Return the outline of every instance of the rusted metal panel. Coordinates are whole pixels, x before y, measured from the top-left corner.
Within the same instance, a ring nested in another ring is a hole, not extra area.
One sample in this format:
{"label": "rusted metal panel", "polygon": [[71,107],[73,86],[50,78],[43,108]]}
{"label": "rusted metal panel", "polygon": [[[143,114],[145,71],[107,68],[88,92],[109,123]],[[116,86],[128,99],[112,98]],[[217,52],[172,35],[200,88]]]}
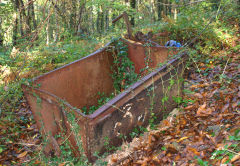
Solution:
{"label": "rusted metal panel", "polygon": [[155,68],[160,64],[165,62],[170,55],[174,55],[178,52],[177,49],[178,48],[172,48],[170,49],[166,47],[161,46],[157,47],[148,46],[147,44],[142,44],[138,42],[127,40],[129,41],[124,40],[124,41],[128,46],[128,53],[130,60],[134,62],[135,70],[136,73],[141,73],[141,69],[145,68],[148,64],[149,68]]}
{"label": "rusted metal panel", "polygon": [[113,63],[113,58],[110,53],[106,51],[106,47],[99,50],[92,54],[74,62],[36,78],[34,82],[36,84],[41,84],[41,89],[46,91],[57,96],[66,101],[70,104],[75,107],[80,108],[84,106],[89,106],[93,105],[97,103],[97,92],[105,92],[107,95],[113,91],[113,82],[111,76],[110,77],[111,71],[111,66]]}
{"label": "rusted metal panel", "polygon": [[[181,93],[182,84],[176,80],[182,76],[184,69],[184,59],[185,55],[183,54],[172,60],[165,65],[155,70],[149,74],[143,77],[123,92],[98,109],[93,114],[87,115],[82,114],[77,108],[81,108],[85,106],[97,105],[97,92],[103,92],[108,95],[114,91],[111,75],[113,62],[112,52],[108,49],[109,43],[107,46],[86,57],[36,78],[34,80],[34,85],[41,84],[39,89],[23,86],[24,93],[30,106],[39,129],[41,129],[42,134],[47,135],[50,141],[46,151],[48,152],[52,149],[58,151],[59,149],[57,143],[59,144],[65,140],[53,138],[56,134],[62,133],[68,138],[76,155],[81,155],[77,146],[76,138],[71,131],[71,122],[68,121],[65,112],[74,112],[79,126],[82,145],[85,152],[90,161],[94,161],[93,153],[97,151],[103,153],[107,147],[104,147],[105,137],[108,137],[110,145],[120,145],[123,140],[119,138],[120,134],[126,135],[130,139],[129,134],[135,127],[140,126],[146,127],[150,119],[151,113],[155,113],[157,122],[162,119],[163,115],[176,107],[177,103],[173,101],[173,97],[180,95]],[[152,68],[156,67],[167,59],[168,55],[178,52],[174,48],[172,53],[168,48],[162,47],[150,47],[146,50],[143,45],[123,40],[128,46],[128,53],[130,58],[133,62],[137,73],[141,73],[141,69],[146,67],[145,59],[149,56],[152,61],[149,65]],[[162,99],[167,96],[168,100],[163,103]],[[145,53],[149,50],[149,55]],[[174,80],[174,84],[169,81]]]}
{"label": "rusted metal panel", "polygon": [[[26,97],[32,111],[38,127],[42,135],[46,136],[46,138],[49,141],[44,150],[48,153],[53,150],[56,151],[56,145],[52,142],[55,141],[60,144],[66,136],[71,143],[73,151],[76,155],[80,155],[77,146],[76,141],[72,132],[71,131],[71,127],[68,121],[64,111],[73,111],[78,119],[78,123],[81,129],[80,131],[79,131],[82,137],[83,147],[85,149],[87,149],[86,144],[87,143],[86,138],[86,123],[88,119],[83,114],[67,103],[63,103],[60,98],[52,94],[40,89],[36,89],[30,88],[26,86],[23,86],[25,97]],[[58,138],[58,140],[53,140],[54,136],[58,135],[61,132],[65,137]]]}

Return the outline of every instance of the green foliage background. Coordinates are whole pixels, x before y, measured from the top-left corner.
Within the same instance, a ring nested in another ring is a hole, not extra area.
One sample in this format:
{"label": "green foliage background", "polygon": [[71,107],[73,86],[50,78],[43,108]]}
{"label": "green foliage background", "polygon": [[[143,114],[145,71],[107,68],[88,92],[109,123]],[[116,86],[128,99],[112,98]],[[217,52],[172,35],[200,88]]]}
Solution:
{"label": "green foliage background", "polygon": [[[213,0],[196,3],[188,5],[188,1],[175,0],[163,1],[174,6],[171,8],[162,5],[161,18],[158,18],[157,3],[162,1],[137,1],[137,7],[132,8],[129,2],[123,1],[98,0],[60,1],[54,1],[60,9],[61,13],[57,12],[55,6],[49,1],[38,1],[34,2],[35,13],[35,17],[37,24],[37,28],[32,30],[29,36],[26,32],[22,37],[19,31],[16,35],[17,39],[17,44],[13,44],[14,24],[14,17],[20,17],[20,11],[14,8],[15,1],[0,1],[0,38],[3,42],[0,46],[0,116],[2,125],[6,124],[10,121],[16,125],[8,130],[9,137],[1,137],[0,142],[15,141],[17,138],[9,133],[21,133],[22,127],[30,121],[33,121],[32,116],[28,119],[20,119],[15,117],[18,112],[21,104],[25,102],[20,85],[25,82],[29,82],[31,78],[54,69],[83,57],[89,54],[109,41],[114,37],[122,36],[127,32],[122,20],[115,24],[111,24],[111,20],[120,14],[125,10],[135,21],[134,32],[139,31],[145,32],[152,31],[156,33],[169,31],[169,38],[175,40],[179,41],[183,44],[188,43],[186,49],[191,49],[192,53],[195,58],[200,54],[204,56],[208,56],[212,53],[224,48],[228,48],[235,52],[239,51],[240,46],[234,42],[239,38],[239,27],[240,17],[239,1],[235,0],[223,0],[219,1]],[[73,16],[79,12],[82,5],[84,5],[81,21],[81,28],[76,31],[76,19],[78,18]],[[7,147],[1,146],[0,153]],[[27,9],[28,1],[23,1]],[[21,27],[26,27],[25,22],[23,22]],[[175,7],[177,12],[174,17],[174,11]],[[65,155],[65,161],[70,156]],[[50,38],[48,33],[51,33]]]}

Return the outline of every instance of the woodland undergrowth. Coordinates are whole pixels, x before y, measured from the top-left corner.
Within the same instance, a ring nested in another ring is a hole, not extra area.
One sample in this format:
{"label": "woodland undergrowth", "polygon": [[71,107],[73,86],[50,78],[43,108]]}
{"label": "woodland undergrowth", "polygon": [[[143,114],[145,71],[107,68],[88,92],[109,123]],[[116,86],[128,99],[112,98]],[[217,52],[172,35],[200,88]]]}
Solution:
{"label": "woodland undergrowth", "polygon": [[[229,165],[240,165],[240,109],[240,60],[239,51],[240,47],[239,30],[239,12],[233,4],[223,2],[218,10],[209,10],[208,6],[197,5],[183,10],[184,12],[180,13],[177,20],[167,17],[161,21],[150,25],[142,25],[136,26],[135,30],[147,31],[151,30],[156,34],[160,32],[169,32],[169,38],[181,42],[182,44],[187,43],[186,48],[189,54],[189,60],[186,69],[184,88],[184,95],[179,102],[180,106],[174,116],[170,116],[161,122],[155,129],[144,134],[145,136],[137,138],[130,144],[132,151],[126,149],[128,156],[123,156],[124,151],[119,151],[108,157],[109,163],[127,165],[219,165],[225,163]],[[86,39],[71,38],[48,46],[35,46],[29,50],[7,48],[1,48],[0,59],[0,104],[0,165],[59,165],[74,164],[79,163],[77,159],[65,150],[61,159],[54,158],[45,160],[42,154],[43,140],[37,128],[28,104],[23,96],[20,85],[27,80],[85,56],[97,49],[101,47],[105,40],[111,38],[113,34],[111,32],[97,41],[94,37]],[[87,161],[81,165],[89,165]]]}

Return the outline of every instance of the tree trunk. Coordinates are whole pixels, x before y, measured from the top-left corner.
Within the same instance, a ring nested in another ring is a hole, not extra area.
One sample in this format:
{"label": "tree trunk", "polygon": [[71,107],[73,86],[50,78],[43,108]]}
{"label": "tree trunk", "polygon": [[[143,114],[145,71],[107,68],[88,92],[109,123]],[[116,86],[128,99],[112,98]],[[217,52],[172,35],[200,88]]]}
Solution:
{"label": "tree trunk", "polygon": [[90,16],[90,22],[91,26],[89,26],[89,30],[88,31],[92,33],[94,33],[95,29],[94,16],[93,12],[93,8],[91,5],[90,9],[90,13],[91,11]]}
{"label": "tree trunk", "polygon": [[[167,6],[165,5],[163,5],[163,7],[164,15],[167,16],[168,14]],[[166,5],[168,2],[168,0],[163,0],[163,1]]]}
{"label": "tree trunk", "polygon": [[[31,19],[32,25],[33,25],[31,30],[35,30],[37,28],[36,17],[35,19],[34,5],[34,1],[32,1],[29,5],[29,7],[30,13],[28,14]],[[31,0],[28,1],[30,2]]]}
{"label": "tree trunk", "polygon": [[178,8],[174,7],[174,19],[177,20],[177,9]]}
{"label": "tree trunk", "polygon": [[11,2],[12,2],[15,13],[13,15],[13,27],[12,42],[13,46],[17,45],[16,44],[17,36],[18,24],[17,15],[18,1],[18,0],[11,0]]}
{"label": "tree trunk", "polygon": [[82,30],[81,23],[82,19],[83,11],[85,7],[85,3],[81,3],[83,4],[80,4],[80,7],[78,17],[77,26],[77,30],[76,28],[77,35],[80,35]]}
{"label": "tree trunk", "polygon": [[[172,10],[172,6],[170,5],[168,7],[168,15],[171,16],[172,15],[171,10]],[[169,4],[172,4],[172,2],[170,1],[168,1]]]}
{"label": "tree trunk", "polygon": [[4,37],[2,27],[2,18],[0,18],[0,47],[4,46],[3,45]]}
{"label": "tree trunk", "polygon": [[98,11],[97,14],[97,20],[96,24],[98,33],[101,34],[103,32],[104,24],[104,18],[102,8],[102,6],[100,6]]}
{"label": "tree trunk", "polygon": [[100,11],[97,12],[97,17],[96,24],[97,32],[100,33]]}
{"label": "tree trunk", "polygon": [[[131,0],[130,3],[131,8],[135,10],[136,8],[136,0]],[[131,19],[130,21],[132,26],[136,25],[135,24],[135,20],[133,15],[132,14]]]}
{"label": "tree trunk", "polygon": [[22,28],[21,30],[21,34],[23,38],[24,34],[29,33],[30,33],[30,26],[31,28],[30,23],[29,17],[26,15],[26,13],[23,1],[22,0],[18,0],[19,2],[18,8],[20,16],[20,27]]}
{"label": "tree trunk", "polygon": [[109,10],[106,10],[105,13],[105,29],[108,30],[109,28]]}
{"label": "tree trunk", "polygon": [[32,24],[31,26],[32,18],[32,11],[31,13],[32,8],[33,7],[31,7],[33,2],[31,1],[33,0],[28,0],[27,16],[27,25],[29,25],[28,31],[29,30],[28,32],[30,33],[32,30]]}
{"label": "tree trunk", "polygon": [[76,10],[77,4],[76,0],[71,0],[71,4],[72,10],[70,16],[70,24],[71,30],[73,30],[74,31],[77,27],[77,21],[76,23],[77,17]]}
{"label": "tree trunk", "polygon": [[[58,41],[59,35],[59,20],[57,15],[54,17],[56,17],[55,20],[56,21],[55,24],[54,39],[54,43]],[[56,11],[56,8],[55,9]]]}
{"label": "tree trunk", "polygon": [[158,18],[159,22],[162,18],[163,5],[161,4],[161,0],[157,0],[157,6]]}
{"label": "tree trunk", "polygon": [[[50,28],[49,27],[50,22],[50,18],[48,18],[46,28],[46,45],[49,45],[50,38],[49,35]],[[48,8],[48,14],[50,11],[50,5]]]}
{"label": "tree trunk", "polygon": [[104,12],[102,10],[101,15],[101,25],[100,23],[101,28],[99,29],[101,29],[101,33],[105,31],[104,28]]}
{"label": "tree trunk", "polygon": [[17,41],[18,27],[18,20],[17,13],[14,14],[14,18],[13,33],[12,40],[13,46],[17,45]]}

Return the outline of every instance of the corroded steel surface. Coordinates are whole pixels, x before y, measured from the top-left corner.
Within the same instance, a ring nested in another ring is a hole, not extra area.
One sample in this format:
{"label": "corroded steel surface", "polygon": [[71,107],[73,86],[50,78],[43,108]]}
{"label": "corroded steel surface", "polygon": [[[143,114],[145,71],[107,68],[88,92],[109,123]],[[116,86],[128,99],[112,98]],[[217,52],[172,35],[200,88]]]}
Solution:
{"label": "corroded steel surface", "polygon": [[[93,114],[87,115],[82,114],[77,108],[85,106],[97,105],[97,92],[103,92],[109,95],[113,90],[113,81],[111,77],[111,67],[113,63],[112,53],[107,49],[109,44],[107,46],[86,57],[48,73],[34,79],[34,84],[41,84],[39,89],[23,86],[24,92],[38,126],[42,133],[47,136],[50,141],[45,151],[49,153],[52,149],[57,152],[60,151],[58,145],[65,140],[59,139],[55,139],[54,136],[61,133],[69,139],[76,155],[80,155],[79,149],[77,149],[75,137],[71,131],[71,125],[66,116],[65,111],[73,112],[76,116],[77,122],[80,128],[80,134],[84,151],[90,161],[94,161],[93,153],[97,151],[102,153],[107,149],[104,146],[105,138],[108,137],[110,145],[116,146],[121,144],[122,140],[119,135],[125,135],[130,139],[129,133],[136,127],[141,126],[146,127],[150,119],[151,113],[155,113],[158,122],[170,111],[178,104],[174,102],[173,97],[181,95],[182,84],[178,78],[181,78],[184,70],[184,61],[185,53],[179,56],[166,64],[143,77],[123,92],[98,109]],[[162,47],[149,47],[149,49],[144,48],[141,44],[130,42],[123,40],[128,46],[129,57],[134,63],[137,73],[141,73],[141,69],[147,66],[144,61],[149,55],[152,61],[148,64],[150,68],[157,67],[159,63],[164,62],[169,54],[177,53],[175,49],[171,52],[168,48]],[[161,99],[168,97],[167,102]],[[146,50],[151,53],[146,54]]]}
{"label": "corroded steel surface", "polygon": [[110,77],[111,71],[111,66],[113,63],[113,58],[110,53],[103,48],[90,55],[69,64],[36,78],[34,82],[36,84],[41,84],[41,89],[46,91],[57,96],[66,101],[70,104],[75,107],[80,108],[84,106],[89,106],[93,105],[97,103],[97,92],[105,92],[107,95],[113,91],[113,82],[111,76]]}
{"label": "corroded steel surface", "polygon": [[132,41],[128,40],[130,41],[123,40],[127,43],[128,47],[128,54],[130,59],[134,62],[135,70],[136,73],[141,73],[141,69],[145,68],[145,67],[149,66],[149,68],[155,68],[159,65],[163,63],[167,60],[168,56],[176,54],[178,51],[177,52],[176,48],[169,48],[161,46],[160,47],[156,47],[148,46],[146,43],[145,45],[138,42]]}

